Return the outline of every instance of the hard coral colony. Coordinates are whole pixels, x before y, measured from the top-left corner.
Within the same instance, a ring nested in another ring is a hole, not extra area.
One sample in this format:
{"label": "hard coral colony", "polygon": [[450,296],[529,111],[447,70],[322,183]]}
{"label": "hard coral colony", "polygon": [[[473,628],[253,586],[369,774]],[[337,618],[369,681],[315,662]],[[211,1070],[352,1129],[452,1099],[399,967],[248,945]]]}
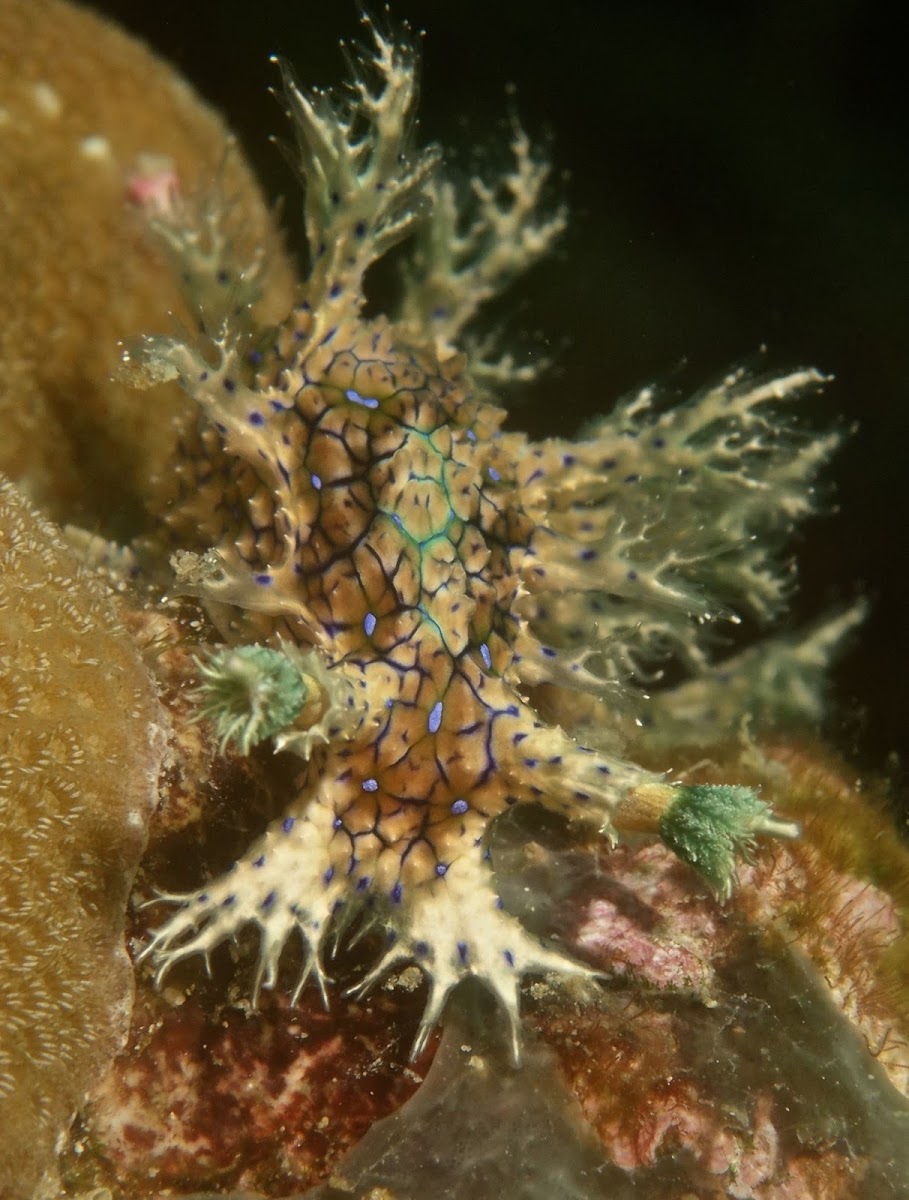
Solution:
{"label": "hard coral colony", "polygon": [[[767,379],[739,372],[672,409],[648,389],[625,401],[578,439],[537,442],[507,431],[490,389],[528,377],[508,356],[496,362],[465,331],[480,308],[548,251],[566,223],[564,211],[541,211],[547,170],[516,126],[511,172],[492,185],[475,179],[465,196],[441,175],[437,150],[412,148],[416,53],[369,21],[371,42],[345,95],[303,91],[285,77],[305,200],[310,269],[297,306],[278,332],[254,328],[248,312],[260,265],[239,263],[211,205],[195,223],[189,205],[169,194],[155,204],[152,219],[175,253],[200,317],[200,342],[149,337],[125,355],[145,383],[176,376],[198,403],[198,427],[185,438],[170,526],[180,549],[173,560],[181,590],[199,598],[226,644],[200,664],[199,709],[243,754],[265,738],[302,760],[297,789],[284,814],[227,874],[194,894],[165,897],[180,906],[146,947],[162,975],[180,959],[208,952],[250,923],[262,934],[256,986],[275,986],[282,950],[296,930],[306,954],[297,992],[311,974],[325,994],[325,952],[357,924],[384,929],[388,947],[359,985],[364,992],[397,963],[417,962],[431,985],[414,1051],[420,1050],[457,983],[475,975],[501,1000],[519,1056],[519,986],[527,972],[587,973],[557,946],[545,947],[502,907],[490,858],[489,825],[512,806],[535,804],[612,839],[625,832],[655,834],[728,895],[738,853],[749,852],[756,834],[795,836],[748,788],[675,785],[621,757],[622,730],[652,715],[654,748],[729,730],[749,707],[815,702],[818,668],[846,618],[805,639],[769,641],[716,665],[710,654],[713,624],[739,610],[766,621],[785,605],[786,575],[773,561],[781,539],[812,508],[810,482],[838,439],[799,434],[785,413],[790,402],[823,381],[812,369]],[[397,308],[387,316],[365,316],[364,278],[372,265],[406,237],[413,241]],[[645,690],[667,660],[684,669],[688,680],[649,699]],[[231,312],[223,312],[224,279],[233,285]]]}

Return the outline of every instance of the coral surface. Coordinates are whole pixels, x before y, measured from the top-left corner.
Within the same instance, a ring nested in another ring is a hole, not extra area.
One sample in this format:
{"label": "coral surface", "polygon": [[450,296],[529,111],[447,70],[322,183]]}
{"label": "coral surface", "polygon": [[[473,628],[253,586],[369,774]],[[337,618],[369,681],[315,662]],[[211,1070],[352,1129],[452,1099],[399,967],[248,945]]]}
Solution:
{"label": "coral surface", "polygon": [[0,1147],[0,1194],[6,1200],[56,1194],[54,1166],[57,1141],[127,1034],[134,976],[123,941],[126,900],[142,850],[164,753],[166,726],[148,670],[118,617],[113,600],[52,527],[9,483],[0,477],[0,803]]}
{"label": "coral surface", "polygon": [[[218,307],[203,284],[218,246],[229,278],[245,280],[256,273],[216,230],[205,242],[179,202],[151,205],[154,223],[179,259],[198,309],[199,338],[147,337],[126,354],[142,382],[176,378],[199,404],[198,426],[183,439],[170,521],[177,589],[200,600],[226,646],[200,661],[199,704],[222,740],[246,752],[264,738],[297,756],[302,766],[284,812],[225,876],[166,899],[179,906],[146,948],[162,978],[177,961],[212,950],[251,923],[261,936],[254,992],[277,985],[283,947],[298,936],[306,950],[293,997],[312,975],[326,996],[325,950],[358,927],[383,929],[388,944],[358,986],[364,994],[394,966],[415,961],[431,983],[414,1053],[418,1055],[455,986],[476,975],[497,995],[509,1019],[513,1055],[520,1055],[519,987],[528,972],[590,973],[564,950],[531,936],[503,905],[488,856],[490,824],[512,806],[536,804],[609,840],[624,832],[655,834],[706,877],[721,897],[731,891],[737,853],[750,851],[757,834],[795,835],[748,787],[715,785],[679,786],[622,755],[621,727],[642,717],[648,685],[668,662],[690,680],[661,695],[656,738],[664,745],[731,725],[776,697],[812,709],[819,664],[852,614],[798,641],[768,642],[718,666],[712,652],[718,620],[742,612],[766,622],[784,606],[790,578],[775,556],[794,522],[812,509],[811,480],[838,439],[798,432],[788,409],[823,380],[813,369],[770,378],[735,372],[683,404],[668,408],[651,388],[622,402],[578,439],[536,442],[502,429],[505,414],[490,392],[528,374],[470,333],[477,310],[548,250],[564,225],[564,211],[545,207],[546,168],[518,126],[511,139],[512,169],[499,180],[474,180],[466,197],[440,175],[439,152],[412,144],[415,56],[408,43],[367,22],[371,42],[346,93],[305,92],[287,75],[286,92],[304,190],[310,267],[298,305],[277,332],[259,328],[246,306]],[[408,236],[413,242],[397,305],[385,316],[366,316],[364,278],[372,265]]]}
{"label": "coral surface", "polygon": [[2,363],[0,469],[18,481],[32,500],[60,522],[77,522],[122,538],[134,534],[160,491],[160,475],[172,458],[177,436],[174,421],[188,406],[177,388],[160,388],[152,405],[136,404],[133,391],[116,376],[119,339],[142,332],[169,310],[185,322],[191,318],[167,258],[148,239],[136,200],[178,175],[184,187],[202,191],[217,173],[251,254],[256,245],[268,247],[268,302],[260,309],[264,320],[278,319],[290,303],[290,273],[264,202],[241,155],[227,146],[226,126],[175,72],[138,43],[90,11],[62,0],[0,0],[0,278],[0,359]]}

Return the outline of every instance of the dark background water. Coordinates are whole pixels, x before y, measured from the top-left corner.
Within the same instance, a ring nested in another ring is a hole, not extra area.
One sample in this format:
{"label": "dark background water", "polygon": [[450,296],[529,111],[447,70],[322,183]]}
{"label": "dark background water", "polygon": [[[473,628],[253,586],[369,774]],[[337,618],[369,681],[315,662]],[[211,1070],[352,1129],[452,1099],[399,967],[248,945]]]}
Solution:
{"label": "dark background water", "polygon": [[[909,677],[907,447],[909,443],[909,112],[905,92],[904,42],[885,6],[854,0],[737,4],[666,0],[557,0],[397,0],[392,14],[426,30],[420,134],[454,147],[457,161],[470,168],[469,146],[507,138],[501,119],[513,101],[532,136],[551,136],[551,155],[563,175],[554,188],[571,205],[572,225],[555,260],[539,267],[505,312],[513,330],[544,334],[560,370],[539,382],[515,414],[515,422],[537,434],[569,432],[628,390],[653,379],[694,388],[766,347],[769,366],[816,365],[837,377],[809,414],[821,427],[832,419],[859,426],[830,469],[838,513],[808,523],[797,541],[803,587],[793,615],[801,620],[863,592],[874,604],[866,630],[835,673],[838,714],[829,732],[858,765],[883,769],[905,787]],[[276,51],[291,60],[304,83],[335,84],[346,75],[337,40],[359,32],[354,0],[105,0],[94,6],[120,20],[178,66],[235,127],[271,194],[287,196],[285,220],[293,244],[302,241],[296,185],[267,135],[284,132],[281,109],[267,93],[277,75],[266,59]]]}

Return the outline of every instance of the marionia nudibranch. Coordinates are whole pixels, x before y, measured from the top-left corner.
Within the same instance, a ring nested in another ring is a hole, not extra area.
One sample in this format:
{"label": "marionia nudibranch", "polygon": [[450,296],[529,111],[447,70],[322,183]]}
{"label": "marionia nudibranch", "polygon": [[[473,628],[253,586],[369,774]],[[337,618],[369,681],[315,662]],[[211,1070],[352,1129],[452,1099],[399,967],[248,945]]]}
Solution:
{"label": "marionia nudibranch", "polygon": [[[477,975],[504,1006],[519,1055],[519,984],[528,972],[586,973],[562,948],[540,944],[502,905],[490,860],[489,826],[511,806],[536,804],[612,840],[628,831],[660,837],[725,896],[733,885],[736,854],[749,851],[757,835],[796,836],[749,788],[679,785],[622,757],[622,731],[645,714],[657,749],[699,729],[705,742],[754,708],[816,703],[819,668],[855,613],[830,621],[804,636],[768,640],[719,663],[712,656],[711,626],[740,611],[766,621],[784,608],[788,576],[774,558],[794,522],[813,509],[811,483],[838,439],[798,432],[788,414],[792,402],[824,381],[810,368],[771,379],[738,371],[683,403],[668,407],[650,387],[619,404],[578,438],[537,441],[505,430],[495,391],[529,376],[507,355],[495,362],[469,331],[479,309],[548,251],[565,226],[565,211],[542,202],[548,170],[519,127],[512,130],[512,168],[497,182],[474,181],[466,196],[445,178],[438,150],[414,147],[415,54],[407,39],[366,21],[370,42],[346,93],[305,92],[284,72],[304,195],[310,267],[295,308],[278,332],[255,329],[249,312],[261,263],[237,263],[214,206],[198,212],[171,193],[151,217],[178,260],[205,332],[199,343],[151,336],[126,353],[140,383],[175,377],[198,403],[198,421],[183,439],[170,526],[178,588],[199,598],[224,642],[200,665],[199,712],[242,753],[266,738],[300,758],[299,779],[284,814],[224,877],[170,900],[179,905],[146,948],[162,975],[178,960],[208,952],[248,923],[262,932],[256,987],[276,985],[283,946],[296,933],[305,947],[305,971],[326,994],[325,947],[358,920],[385,928],[388,947],[359,985],[365,991],[396,964],[414,961],[429,978],[429,995],[414,1051],[419,1051],[459,981]],[[364,276],[375,261],[405,239],[411,250],[395,309],[380,317],[364,316]],[[648,695],[654,672],[669,659],[686,675],[682,683]]]}

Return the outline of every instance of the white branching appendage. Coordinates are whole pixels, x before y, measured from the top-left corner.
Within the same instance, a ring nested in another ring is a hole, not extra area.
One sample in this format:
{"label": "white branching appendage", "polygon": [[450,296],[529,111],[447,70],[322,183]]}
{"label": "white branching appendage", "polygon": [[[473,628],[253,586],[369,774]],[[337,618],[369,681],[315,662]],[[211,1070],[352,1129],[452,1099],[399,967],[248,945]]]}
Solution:
{"label": "white branching appendage", "polygon": [[767,638],[741,652],[723,659],[675,688],[654,693],[637,711],[645,717],[647,742],[655,747],[668,748],[702,741],[704,728],[720,728],[744,733],[746,722],[762,727],[793,723],[816,727],[824,718],[827,675],[835,659],[842,653],[845,643],[866,618],[869,605],[862,599],[834,615],[820,619],[808,629]]}
{"label": "white branching appendage", "polygon": [[247,240],[236,198],[230,196],[225,184],[227,168],[237,148],[232,138],[225,146],[223,157],[212,185],[199,194],[186,196],[181,190],[173,161],[159,156],[140,156],[136,171],[130,180],[130,196],[146,211],[148,226],[170,259],[179,278],[186,302],[201,332],[212,336],[228,322],[236,331],[253,332],[252,309],[261,297],[266,252],[260,244],[242,254],[239,243]]}
{"label": "white branching appendage", "polygon": [[[435,352],[442,362],[467,349],[473,378],[486,387],[530,380],[548,365],[543,359],[518,365],[511,353],[497,353],[494,335],[464,337],[464,331],[480,310],[549,252],[568,222],[564,204],[547,211],[544,194],[551,166],[535,152],[525,132],[514,121],[510,147],[514,167],[494,181],[473,177],[464,196],[442,173],[439,149],[414,147],[417,57],[413,47],[382,32],[371,19],[363,20],[373,45],[353,52],[355,78],[344,90],[301,89],[286,62],[277,58],[295,143],[284,150],[302,180],[309,267],[296,320],[298,344],[315,345],[363,310],[364,280],[371,266],[402,240],[413,239],[394,320],[400,335]],[[249,362],[263,358],[255,352],[272,340],[272,330],[253,328],[252,311],[264,269],[261,257],[240,264],[236,259],[232,207],[214,191],[194,201],[168,190],[149,208],[150,224],[168,250],[183,281],[201,333],[231,379],[250,375]],[[141,339],[124,356],[139,387],[182,376],[188,387],[194,376],[178,363],[192,337]],[[266,355],[263,371],[276,364]]]}
{"label": "white branching appendage", "polygon": [[366,22],[374,44],[374,54],[358,53],[357,73],[345,96],[319,91],[305,92],[298,87],[286,63],[278,59],[284,78],[289,113],[297,139],[296,164],[304,182],[306,225],[311,271],[306,290],[308,302],[317,315],[314,335],[363,304],[363,278],[370,265],[411,232],[418,217],[429,202],[429,181],[440,155],[434,147],[416,152],[411,144],[417,88],[414,49],[386,38],[372,22]]}
{"label": "white branching appendage", "polygon": [[[472,195],[462,206],[454,184],[444,179],[432,184],[433,205],[418,229],[414,253],[406,269],[405,288],[399,320],[422,341],[431,340],[442,358],[456,352],[463,331],[484,304],[500,293],[531,266],[548,253],[567,225],[567,210],[563,204],[547,215],[543,210],[543,195],[551,167],[545,159],[535,157],[527,134],[515,122],[511,146],[515,167],[493,185],[475,176],[470,183]],[[470,355],[473,375],[488,384],[527,380],[539,372],[541,364],[517,368],[509,355],[496,362],[488,361],[489,341],[475,344]]]}
{"label": "white branching appendage", "polygon": [[815,370],[803,370],[781,378],[757,379],[740,370],[678,407],[657,411],[653,389],[645,389],[594,425],[580,442],[550,441],[531,454],[524,468],[524,493],[538,504],[539,530],[521,566],[530,596],[523,605],[531,627],[542,642],[583,647],[588,657],[594,646],[605,678],[652,680],[652,667],[673,656],[694,674],[708,669],[712,621],[745,612],[765,623],[781,612],[793,583],[792,571],[776,562],[778,550],[797,520],[812,510],[812,481],[840,440],[837,433],[820,436],[798,432],[782,407],[825,381]]}

